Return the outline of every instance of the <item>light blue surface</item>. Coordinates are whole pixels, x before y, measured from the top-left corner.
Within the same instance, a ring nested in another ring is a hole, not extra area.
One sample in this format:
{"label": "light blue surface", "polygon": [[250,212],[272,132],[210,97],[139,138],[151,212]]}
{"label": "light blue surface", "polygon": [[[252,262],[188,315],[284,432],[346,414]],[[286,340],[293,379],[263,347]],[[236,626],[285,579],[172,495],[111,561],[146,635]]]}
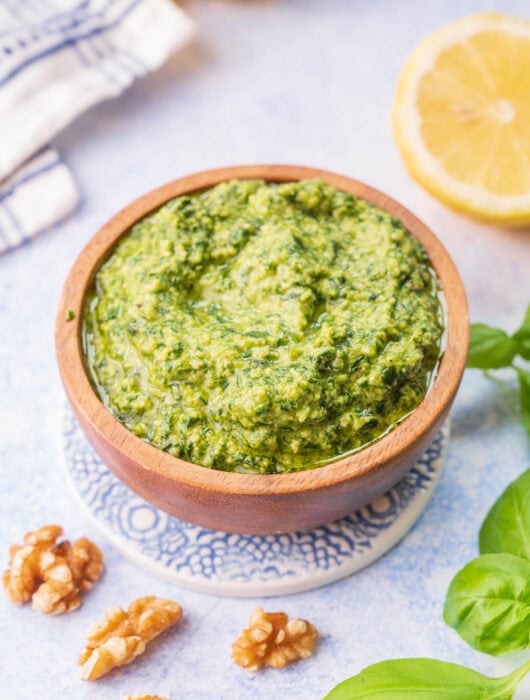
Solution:
{"label": "light blue surface", "polygon": [[93,451],[71,409],[66,406],[62,429],[65,471],[76,497],[106,539],[129,559],[143,569],[181,586],[207,593],[239,597],[274,596],[311,590],[338,580],[363,568],[384,554],[407,533],[422,513],[434,491],[443,468],[450,428],[446,424],[404,478],[384,495],[342,519],[310,530],[272,535],[242,535],[214,531],[177,519],[143,500],[117,478]]}
{"label": "light blue surface", "polygon": [[[105,220],[131,199],[165,181],[207,167],[250,162],[289,162],[325,167],[369,182],[403,202],[435,230],[456,260],[469,296],[472,318],[515,329],[530,297],[530,241],[528,233],[506,232],[472,223],[450,212],[410,181],[402,166],[389,130],[389,112],[396,78],[406,54],[426,33],[453,17],[492,7],[530,16],[527,0],[494,2],[431,0],[400,3],[389,0],[188,0],[188,9],[198,20],[200,42],[120,98],[87,114],[67,130],[55,144],[78,178],[85,201],[75,217],[18,250],[0,258],[0,463],[2,467],[0,549],[7,563],[7,548],[29,529],[50,521],[62,524],[70,538],[86,535],[101,543],[102,539],[84,516],[64,483],[59,438],[63,394],[55,363],[53,340],[54,315],[62,283],[80,248]],[[368,664],[390,657],[429,656],[465,663],[493,676],[512,669],[521,658],[493,659],[470,650],[440,617],[447,584],[458,568],[477,553],[477,532],[483,517],[504,486],[528,466],[528,441],[519,423],[516,385],[509,380],[499,385],[472,370],[466,374],[452,413],[453,426],[447,466],[427,511],[407,538],[383,559],[358,574],[320,590],[269,601],[219,598],[190,592],[141,572],[103,543],[107,567],[103,578],[84,598],[83,607],[71,614],[52,619],[0,599],[0,698],[115,699],[126,693],[147,692],[178,698],[260,698],[319,699],[337,682]],[[94,684],[80,682],[75,664],[87,628],[108,607],[148,594],[173,597],[184,607],[185,618],[173,632],[152,643],[147,652],[133,664]],[[252,607],[265,602],[267,607],[311,620],[322,634],[315,656],[285,671],[269,670],[253,675],[232,665],[229,645],[246,624]]]}

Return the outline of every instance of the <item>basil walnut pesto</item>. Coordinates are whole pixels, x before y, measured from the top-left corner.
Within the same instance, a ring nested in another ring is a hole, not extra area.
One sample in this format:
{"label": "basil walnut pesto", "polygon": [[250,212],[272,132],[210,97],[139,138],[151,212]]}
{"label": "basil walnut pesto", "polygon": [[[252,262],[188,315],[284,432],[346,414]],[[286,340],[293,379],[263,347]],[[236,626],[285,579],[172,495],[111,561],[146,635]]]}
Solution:
{"label": "basil walnut pesto", "polygon": [[200,194],[176,198],[133,226],[98,273],[86,309],[84,324],[85,351],[92,379],[104,404],[129,430],[162,450],[197,464],[227,471],[266,473],[298,471],[323,464],[376,440],[416,407],[424,397],[439,356],[443,326],[438,285],[424,248],[397,220],[376,207],[315,179],[278,185],[253,180],[224,182]]}

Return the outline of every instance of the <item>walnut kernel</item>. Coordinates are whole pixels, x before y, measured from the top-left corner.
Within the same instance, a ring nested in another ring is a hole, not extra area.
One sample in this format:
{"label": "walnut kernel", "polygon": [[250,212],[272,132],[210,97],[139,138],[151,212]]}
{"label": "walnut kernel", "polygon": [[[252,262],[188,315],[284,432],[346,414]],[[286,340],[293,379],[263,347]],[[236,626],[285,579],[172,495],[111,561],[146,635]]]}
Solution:
{"label": "walnut kernel", "polygon": [[152,596],[147,596],[133,601],[126,612],[119,605],[106,611],[104,620],[91,626],[87,634],[87,644],[79,656],[80,675],[83,680],[94,680],[104,675],[114,668],[129,663],[144,651],[147,643],[180,619],[182,612],[181,606],[173,601]]}
{"label": "walnut kernel", "polygon": [[265,613],[262,607],[257,607],[251,614],[249,628],[242,631],[238,638],[232,645],[232,658],[235,663],[251,671],[256,671],[262,666],[269,666],[279,668],[286,666],[288,662],[307,658],[313,654],[314,648],[318,633],[315,627],[307,621],[299,619],[290,620],[285,613]]}
{"label": "walnut kernel", "polygon": [[31,598],[33,608],[47,614],[58,614],[76,609],[80,605],[79,592],[90,589],[93,582],[100,577],[103,566],[103,556],[98,547],[86,538],[79,539],[72,546],[67,540],[57,544],[56,540],[63,534],[62,528],[56,525],[48,525],[27,533],[24,538],[24,546],[14,545],[10,548],[10,558],[9,567],[3,574],[3,585],[10,600],[17,604],[23,604]]}

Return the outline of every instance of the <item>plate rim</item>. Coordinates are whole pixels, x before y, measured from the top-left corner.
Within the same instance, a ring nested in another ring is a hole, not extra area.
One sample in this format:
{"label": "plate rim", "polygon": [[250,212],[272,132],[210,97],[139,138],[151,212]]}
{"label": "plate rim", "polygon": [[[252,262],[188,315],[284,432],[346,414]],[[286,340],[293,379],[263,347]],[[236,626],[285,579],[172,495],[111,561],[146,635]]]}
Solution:
{"label": "plate rim", "polygon": [[[126,559],[139,568],[165,581],[189,590],[203,594],[237,598],[272,597],[301,593],[317,589],[344,579],[369,566],[393,549],[418,522],[431,499],[445,466],[450,438],[450,420],[446,419],[433,441],[441,434],[441,448],[439,456],[435,460],[438,466],[433,472],[427,488],[416,490],[413,498],[390,526],[370,542],[370,546],[354,554],[344,563],[321,570],[311,571],[307,576],[293,575],[265,581],[222,581],[208,580],[200,575],[185,574],[170,570],[167,565],[155,561],[147,554],[138,550],[128,538],[112,531],[112,526],[97,516],[81,494],[73,477],[68,458],[68,439],[66,421],[70,418],[73,422],[73,435],[78,433],[94,457],[109,473],[110,477],[123,487],[130,495],[168,517],[185,522],[144,500],[117,477],[96,453],[84,435],[78,420],[66,402],[61,414],[60,446],[62,465],[69,488],[85,515],[107,542]],[[234,536],[229,533],[212,530],[191,523],[187,523],[196,530],[221,534],[226,537]],[[236,537],[261,538],[275,537],[277,535],[235,535]],[[419,463],[432,443],[415,462],[411,470]],[[281,533],[278,537],[289,536],[295,533]],[[375,541],[382,546],[374,548],[371,544]],[[319,527],[306,530],[311,533]],[[396,488],[399,482],[386,493]]]}

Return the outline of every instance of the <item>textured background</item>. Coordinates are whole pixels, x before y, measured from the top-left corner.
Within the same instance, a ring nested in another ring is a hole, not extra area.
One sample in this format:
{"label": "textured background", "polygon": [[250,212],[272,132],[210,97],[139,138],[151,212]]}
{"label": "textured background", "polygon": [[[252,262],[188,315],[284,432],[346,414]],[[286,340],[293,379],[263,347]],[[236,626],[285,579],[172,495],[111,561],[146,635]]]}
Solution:
{"label": "textured background", "polygon": [[[443,207],[413,183],[403,169],[389,130],[389,113],[398,71],[410,49],[427,33],[452,18],[489,8],[530,16],[527,0],[482,1],[412,0],[402,3],[390,0],[188,0],[187,9],[197,19],[200,40],[156,74],[135,85],[124,96],[83,116],[55,142],[78,179],[84,203],[69,221],[0,259],[0,551],[7,561],[7,548],[29,529],[45,522],[59,522],[71,538],[86,534],[101,543],[101,538],[79,511],[63,481],[58,435],[63,394],[55,363],[53,340],[54,315],[62,283],[80,248],[106,219],[136,196],[168,180],[204,168],[251,162],[280,162],[319,166],[361,179],[389,193],[417,213],[441,237],[460,269],[469,297],[472,319],[516,329],[530,295],[530,241],[528,233],[505,232],[466,221]],[[410,535],[385,558],[359,574],[319,591],[273,600],[265,605],[313,620],[323,636],[315,657],[290,669],[251,675],[231,664],[228,649],[257,601],[221,599],[178,589],[136,569],[104,543],[106,574],[74,615],[51,619],[0,600],[0,696],[8,698],[115,699],[128,692],[151,692],[178,698],[320,698],[337,682],[379,659],[406,656],[431,656],[469,664],[491,676],[511,670],[520,659],[493,659],[472,651],[441,620],[445,589],[454,572],[477,553],[476,537],[482,518],[506,484],[528,466],[528,441],[518,421],[517,389],[511,380],[498,384],[473,371],[467,372],[453,410],[453,435],[447,467],[429,508]],[[136,663],[90,686],[77,679],[76,659],[87,627],[107,607],[148,593],[177,598],[187,614],[179,628],[151,646]],[[530,698],[530,683],[518,693]]]}

